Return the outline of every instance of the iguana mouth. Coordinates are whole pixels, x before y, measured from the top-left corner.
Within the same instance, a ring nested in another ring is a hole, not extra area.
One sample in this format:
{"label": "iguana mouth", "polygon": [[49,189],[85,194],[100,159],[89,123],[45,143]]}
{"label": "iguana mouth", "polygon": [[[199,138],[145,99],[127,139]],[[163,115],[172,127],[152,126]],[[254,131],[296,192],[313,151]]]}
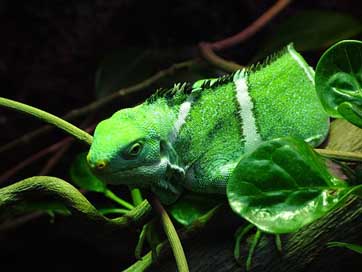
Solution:
{"label": "iguana mouth", "polygon": [[140,167],[146,166],[144,167],[155,165],[156,165],[161,161],[154,161],[156,162],[151,162],[139,164],[129,167],[119,168],[115,170],[111,171],[104,170],[102,171],[94,171],[95,174],[99,176],[109,175],[113,175],[122,172],[126,172],[131,171]]}
{"label": "iguana mouth", "polygon": [[[138,180],[143,183],[145,179],[149,179],[150,177],[154,177],[155,172],[157,173],[156,177],[162,176],[164,172],[166,167],[163,161],[159,160],[160,161],[151,162],[126,168],[120,168],[111,172],[106,172],[106,171],[99,173],[99,172],[95,174],[106,183],[118,185],[116,184],[134,185],[134,183],[131,184],[132,181],[135,182]],[[146,169],[152,167],[154,167],[153,171]]]}

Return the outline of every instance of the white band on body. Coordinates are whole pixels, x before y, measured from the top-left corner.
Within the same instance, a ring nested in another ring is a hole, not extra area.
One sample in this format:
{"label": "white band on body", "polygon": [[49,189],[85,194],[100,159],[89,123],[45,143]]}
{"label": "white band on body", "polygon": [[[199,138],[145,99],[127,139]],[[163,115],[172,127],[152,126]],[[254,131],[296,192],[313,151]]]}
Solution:
{"label": "white band on body", "polygon": [[242,130],[245,142],[245,152],[251,151],[261,142],[261,138],[257,131],[256,122],[253,110],[254,106],[248,91],[247,78],[246,72],[243,70],[239,70],[241,71],[236,72],[233,79],[234,83],[236,87],[236,98],[240,108],[239,112],[242,122]]}

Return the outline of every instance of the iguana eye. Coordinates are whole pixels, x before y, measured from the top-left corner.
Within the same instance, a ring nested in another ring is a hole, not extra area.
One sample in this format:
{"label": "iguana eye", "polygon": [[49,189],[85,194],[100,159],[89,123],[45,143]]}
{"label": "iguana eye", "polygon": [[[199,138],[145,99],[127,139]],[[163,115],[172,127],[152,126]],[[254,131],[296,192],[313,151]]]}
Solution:
{"label": "iguana eye", "polygon": [[129,150],[128,153],[131,156],[136,156],[141,152],[142,148],[142,144],[140,143],[136,143],[132,145]]}
{"label": "iguana eye", "polygon": [[143,143],[141,142],[137,142],[130,145],[130,147],[125,149],[122,153],[122,157],[127,160],[132,160],[136,158],[141,152],[143,147]]}

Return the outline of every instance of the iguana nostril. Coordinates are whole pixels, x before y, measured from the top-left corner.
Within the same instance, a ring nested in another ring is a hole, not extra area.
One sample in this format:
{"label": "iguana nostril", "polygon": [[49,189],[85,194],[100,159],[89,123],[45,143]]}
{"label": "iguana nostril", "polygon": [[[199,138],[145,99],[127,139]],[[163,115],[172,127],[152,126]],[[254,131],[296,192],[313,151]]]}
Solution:
{"label": "iguana nostril", "polygon": [[106,168],[107,164],[106,161],[99,161],[95,163],[95,168],[98,170],[104,170],[102,169]]}
{"label": "iguana nostril", "polygon": [[88,153],[87,157],[86,157],[88,165],[92,168],[97,170],[101,170],[105,169],[108,164],[108,162],[104,160],[95,161],[91,159],[90,153]]}

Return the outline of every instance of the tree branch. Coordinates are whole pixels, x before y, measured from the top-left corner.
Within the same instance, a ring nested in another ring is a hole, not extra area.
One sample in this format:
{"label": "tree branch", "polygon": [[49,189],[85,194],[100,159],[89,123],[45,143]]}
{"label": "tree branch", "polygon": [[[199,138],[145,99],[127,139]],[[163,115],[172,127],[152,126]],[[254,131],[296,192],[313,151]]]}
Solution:
{"label": "tree branch", "polygon": [[229,48],[243,42],[255,34],[260,30],[278,14],[287,6],[288,6],[291,0],[278,0],[274,5],[252,23],[247,27],[240,32],[230,37],[226,38],[222,40],[211,43],[203,42],[199,43],[200,52],[204,59],[214,66],[222,69],[227,72],[233,72],[243,67],[235,63],[222,58],[213,52]]}
{"label": "tree branch", "polygon": [[248,39],[254,35],[259,31],[277,15],[286,7],[293,1],[291,0],[278,0],[277,2],[258,18],[247,27],[240,32],[234,35],[219,41],[214,42],[210,43],[211,49],[217,51],[222,50],[236,45],[243,42]]}
{"label": "tree branch", "polygon": [[[69,121],[82,116],[99,109],[105,106],[116,99],[132,94],[146,88],[156,82],[160,79],[173,74],[175,71],[188,68],[194,65],[199,60],[189,60],[187,61],[181,62],[173,65],[166,69],[158,72],[152,76],[141,82],[137,84],[127,88],[123,88],[115,92],[110,95],[98,100],[78,109],[73,110],[61,117]],[[5,152],[22,144],[27,144],[32,140],[50,131],[54,127],[50,126],[44,126],[40,128],[28,133],[21,137],[7,144],[0,147],[0,153]]]}
{"label": "tree branch", "polygon": [[74,140],[75,139],[71,137],[67,137],[62,140],[43,149],[22,161],[18,164],[11,168],[0,176],[0,184],[6,181],[7,180],[19,171],[34,162],[42,158],[48,154],[53,152],[57,150],[61,147],[65,145]]}
{"label": "tree branch", "polygon": [[222,58],[220,56],[216,55],[212,49],[212,44],[202,42],[202,43],[199,44],[200,52],[204,59],[206,59],[210,64],[227,72],[234,72],[240,69],[244,67],[240,65]]}

